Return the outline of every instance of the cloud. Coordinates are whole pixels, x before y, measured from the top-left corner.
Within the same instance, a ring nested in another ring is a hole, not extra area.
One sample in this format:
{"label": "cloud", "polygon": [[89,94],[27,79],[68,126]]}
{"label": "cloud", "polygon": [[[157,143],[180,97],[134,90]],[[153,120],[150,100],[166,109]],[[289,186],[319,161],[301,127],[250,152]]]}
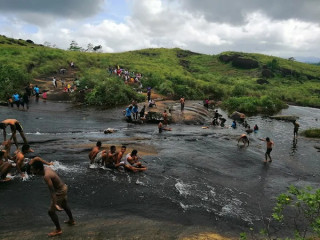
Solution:
{"label": "cloud", "polygon": [[310,0],[306,1],[296,0],[270,0],[266,1],[254,0],[213,0],[203,0],[199,1],[187,0],[179,0],[181,7],[196,16],[204,16],[209,22],[222,22],[236,25],[243,24],[246,19],[247,15],[253,12],[260,12],[275,20],[298,19],[302,21],[319,22],[320,18],[320,5],[318,0]]}
{"label": "cloud", "polygon": [[[26,25],[18,16],[11,13],[5,17],[0,15],[0,31],[7,36],[26,39],[31,39],[37,43],[48,42],[66,50],[73,39],[85,49],[89,42],[95,45],[102,45],[102,50],[106,52],[119,52],[147,48],[165,47],[170,48],[177,47],[197,52],[211,54],[217,54],[223,51],[231,51],[254,52],[283,57],[313,56],[320,56],[318,45],[320,38],[320,27],[318,22],[303,20],[295,17],[279,18],[272,16],[266,10],[262,11],[262,2],[259,9],[257,6],[253,12],[238,5],[237,1],[231,6],[225,6],[227,11],[238,14],[237,24],[233,24],[237,16],[228,16],[231,20],[223,22],[213,20],[214,17],[206,16],[204,10],[209,11],[210,1],[198,1],[198,5],[190,5],[193,1],[185,0],[129,0],[126,9],[127,16],[115,19],[110,18],[110,11],[107,16],[99,12],[99,17],[77,20],[70,18],[59,22],[59,17],[51,15],[41,20],[41,14],[37,16],[38,12],[26,13],[24,17],[47,23],[30,32],[25,31],[35,25]],[[248,3],[250,0],[243,0],[242,3]],[[111,3],[110,10],[115,7]],[[239,6],[238,13],[235,6]]]}
{"label": "cloud", "polygon": [[104,0],[80,0],[82,1],[74,0],[23,0],[0,0],[0,11],[4,14],[10,13],[11,14],[15,14],[25,20],[32,23],[38,22],[39,23],[38,19],[32,19],[32,15],[38,18],[40,17],[44,20],[49,16],[59,20],[59,18],[79,19],[88,17],[92,16],[96,14],[103,8]]}

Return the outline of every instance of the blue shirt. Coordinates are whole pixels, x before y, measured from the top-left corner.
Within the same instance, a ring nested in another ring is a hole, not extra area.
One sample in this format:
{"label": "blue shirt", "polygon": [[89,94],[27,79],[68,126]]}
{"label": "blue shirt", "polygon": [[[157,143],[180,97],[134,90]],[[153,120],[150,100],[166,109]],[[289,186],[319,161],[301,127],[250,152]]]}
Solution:
{"label": "blue shirt", "polygon": [[128,108],[126,110],[126,117],[131,117],[131,110],[132,109]]}
{"label": "blue shirt", "polygon": [[132,112],[133,111],[135,113],[139,112],[138,111],[138,107],[137,106],[133,106]]}
{"label": "blue shirt", "polygon": [[20,99],[19,94],[13,94],[12,98],[13,96],[13,101],[19,101],[19,97]]}
{"label": "blue shirt", "polygon": [[37,93],[39,93],[39,91],[40,91],[38,87],[34,87],[34,91]]}

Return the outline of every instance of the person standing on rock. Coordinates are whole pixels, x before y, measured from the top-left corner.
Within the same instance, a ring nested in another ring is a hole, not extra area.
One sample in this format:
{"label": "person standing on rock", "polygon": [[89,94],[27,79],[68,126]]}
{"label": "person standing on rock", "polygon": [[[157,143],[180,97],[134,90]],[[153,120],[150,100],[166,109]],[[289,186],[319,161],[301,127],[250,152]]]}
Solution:
{"label": "person standing on rock", "polygon": [[72,212],[67,203],[67,193],[68,189],[67,185],[63,182],[55,171],[48,167],[44,167],[43,163],[40,161],[36,161],[31,164],[31,171],[36,175],[43,176],[44,179],[50,191],[51,199],[51,204],[48,213],[56,228],[55,230],[48,234],[49,237],[53,237],[62,234],[62,229],[61,229],[58,217],[56,213],[57,209],[59,211],[65,210],[69,218],[65,223],[69,225],[75,225],[75,222],[73,218]]}
{"label": "person standing on rock", "polygon": [[180,99],[181,108],[181,112],[184,110],[185,98],[182,96]]}
{"label": "person standing on rock", "polygon": [[56,89],[57,85],[56,78],[54,76],[52,81],[53,83],[53,85]]}

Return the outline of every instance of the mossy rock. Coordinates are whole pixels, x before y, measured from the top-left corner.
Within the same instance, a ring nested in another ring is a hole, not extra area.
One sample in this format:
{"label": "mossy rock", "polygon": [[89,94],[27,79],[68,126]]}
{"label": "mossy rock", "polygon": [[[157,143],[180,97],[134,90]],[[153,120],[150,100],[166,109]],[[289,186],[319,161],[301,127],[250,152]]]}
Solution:
{"label": "mossy rock", "polygon": [[291,115],[273,115],[275,116],[270,116],[271,119],[281,120],[288,121],[294,121],[298,119],[299,117]]}
{"label": "mossy rock", "polygon": [[263,69],[262,72],[262,76],[266,78],[273,78],[274,76],[273,72],[271,70],[267,69]]}

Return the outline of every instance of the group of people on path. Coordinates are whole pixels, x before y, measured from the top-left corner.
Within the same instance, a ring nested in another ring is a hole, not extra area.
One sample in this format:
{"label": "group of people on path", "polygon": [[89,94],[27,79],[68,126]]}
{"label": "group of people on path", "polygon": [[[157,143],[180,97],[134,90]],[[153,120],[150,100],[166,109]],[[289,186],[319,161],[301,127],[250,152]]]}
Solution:
{"label": "group of people on path", "polygon": [[[48,234],[49,238],[55,236],[62,234],[62,231],[56,211],[60,211],[65,210],[69,218],[69,219],[64,222],[69,225],[75,225],[72,213],[67,203],[67,194],[68,188],[67,186],[53,169],[43,166],[46,165],[53,165],[53,162],[48,162],[37,156],[28,161],[25,155],[30,152],[35,152],[30,147],[24,134],[23,129],[19,121],[15,119],[5,119],[0,123],[0,127],[3,131],[4,136],[4,140],[0,146],[0,182],[9,181],[12,179],[7,177],[8,173],[14,172],[19,173],[23,179],[26,173],[42,176],[46,183],[49,189],[51,198],[51,202],[48,213],[56,228],[56,229]],[[20,151],[16,136],[17,130],[24,141]],[[9,140],[7,140],[6,134],[6,129],[9,125],[11,129],[11,136]],[[13,140],[16,146],[16,150],[11,157],[11,141]]]}
{"label": "group of people on path", "polygon": [[90,164],[94,164],[99,167],[103,167],[111,169],[123,169],[128,170],[134,172],[143,171],[147,170],[146,166],[142,165],[141,161],[138,160],[142,159],[138,156],[138,152],[135,148],[131,153],[126,153],[127,148],[123,144],[120,151],[117,151],[116,146],[112,145],[109,150],[102,149],[102,142],[97,140],[96,146],[90,151],[89,156]]}

